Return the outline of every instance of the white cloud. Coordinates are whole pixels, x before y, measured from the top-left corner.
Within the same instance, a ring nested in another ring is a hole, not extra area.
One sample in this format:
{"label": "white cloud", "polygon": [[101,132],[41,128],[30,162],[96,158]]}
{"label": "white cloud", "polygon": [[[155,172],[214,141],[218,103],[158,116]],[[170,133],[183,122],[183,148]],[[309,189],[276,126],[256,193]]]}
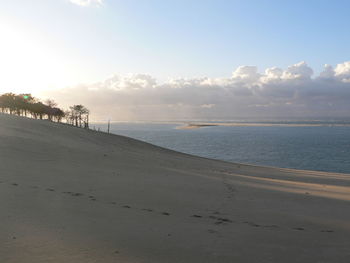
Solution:
{"label": "white cloud", "polygon": [[68,0],[72,3],[77,5],[87,7],[85,6],[96,5],[101,5],[103,4],[103,0]]}
{"label": "white cloud", "polygon": [[350,82],[350,61],[348,61],[337,65],[334,71],[335,73],[335,77],[336,77],[342,81],[345,82]]}
{"label": "white cloud", "polygon": [[256,81],[260,78],[260,74],[258,72],[257,67],[253,66],[239,66],[233,73],[233,79],[246,82],[252,82]]}
{"label": "white cloud", "polygon": [[284,71],[282,77],[284,79],[308,79],[312,77],[313,71],[310,67],[307,66],[306,62],[303,61],[301,62],[288,67],[287,70]]}
{"label": "white cloud", "polygon": [[283,73],[283,70],[279,68],[275,67],[271,67],[273,68],[267,68],[265,71],[265,75],[266,79],[280,79]]}
{"label": "white cloud", "polygon": [[190,118],[213,119],[233,119],[239,117],[260,117],[264,118],[277,117],[350,117],[350,62],[346,62],[336,65],[335,69],[327,64],[324,71],[312,79],[313,71],[304,61],[290,66],[285,70],[275,67],[266,69],[263,74],[258,73],[257,67],[251,66],[241,66],[234,71],[231,77],[225,78],[211,78],[173,79],[160,84],[151,76],[143,74],[137,74],[125,76],[115,75],[101,82],[64,89],[46,94],[65,104],[82,103],[91,108],[95,119],[103,119],[107,115],[117,120],[139,119],[186,119]]}

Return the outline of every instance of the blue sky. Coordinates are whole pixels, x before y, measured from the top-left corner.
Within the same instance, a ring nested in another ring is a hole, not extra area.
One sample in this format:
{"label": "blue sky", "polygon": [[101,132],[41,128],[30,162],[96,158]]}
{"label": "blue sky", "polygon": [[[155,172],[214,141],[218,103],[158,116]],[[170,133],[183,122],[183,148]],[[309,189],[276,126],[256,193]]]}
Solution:
{"label": "blue sky", "polygon": [[317,73],[325,63],[334,65],[350,59],[350,36],[347,32],[350,25],[348,14],[350,10],[350,1],[274,1],[270,0],[246,1],[199,0],[195,1],[133,0],[124,1],[112,0],[105,0],[102,6],[93,5],[86,7],[72,4],[69,0],[34,0],[28,1],[12,0],[0,2],[1,23],[6,24],[21,31],[32,32],[44,39],[47,45],[65,59],[68,64],[72,61],[81,69],[76,80],[80,82],[86,77],[87,81],[102,78],[114,73],[148,73],[158,78],[206,76],[215,77],[227,76],[239,65],[255,65],[261,70],[273,66],[285,67],[294,63],[305,60]]}
{"label": "blue sky", "polygon": [[[266,69],[274,66],[284,69],[303,60],[315,73],[313,78],[323,70],[324,64],[336,65],[350,60],[350,21],[349,17],[350,1],[302,0],[287,1],[277,0],[210,0],[178,0],[174,1],[154,0],[0,0],[0,58],[0,70],[2,74],[0,91],[29,92],[39,92],[47,89],[73,87],[80,83],[90,83],[104,81],[114,74],[148,74],[161,83],[165,82],[170,78],[230,78],[238,66],[256,66],[260,74]],[[335,75],[340,74],[342,69],[338,69]],[[83,6],[78,2],[91,4]]]}

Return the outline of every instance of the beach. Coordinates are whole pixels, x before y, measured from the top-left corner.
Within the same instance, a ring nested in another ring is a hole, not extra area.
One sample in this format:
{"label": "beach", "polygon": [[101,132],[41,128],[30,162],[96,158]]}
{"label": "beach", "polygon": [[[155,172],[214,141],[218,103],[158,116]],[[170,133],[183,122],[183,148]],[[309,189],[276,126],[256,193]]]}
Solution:
{"label": "beach", "polygon": [[0,262],[18,263],[63,262],[214,262],[349,262],[350,252],[350,174],[345,174],[298,170],[238,164],[198,157],[169,150],[129,138],[50,122],[0,114],[0,201],[1,205],[0,252]]}

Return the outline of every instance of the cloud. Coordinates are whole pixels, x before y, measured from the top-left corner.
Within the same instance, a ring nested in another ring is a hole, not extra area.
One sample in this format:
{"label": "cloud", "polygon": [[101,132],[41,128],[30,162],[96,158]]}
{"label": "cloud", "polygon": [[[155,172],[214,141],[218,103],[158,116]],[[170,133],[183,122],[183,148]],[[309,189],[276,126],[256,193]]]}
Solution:
{"label": "cloud", "polygon": [[68,0],[72,3],[80,6],[86,7],[92,5],[98,5],[98,6],[103,4],[103,0]]}
{"label": "cloud", "polygon": [[241,66],[232,72],[232,76],[225,78],[207,78],[173,79],[160,83],[150,75],[142,74],[136,74],[124,76],[115,75],[103,81],[49,92],[45,95],[52,97],[65,106],[75,103],[83,103],[91,109],[94,119],[138,120],[201,119],[271,118],[278,117],[282,118],[321,117],[350,117],[350,62],[345,62],[334,66],[326,65],[323,71],[317,76],[313,77],[313,71],[304,61],[283,69],[275,67],[268,68],[261,74],[255,66]]}
{"label": "cloud", "polygon": [[350,61],[339,64],[338,64],[335,69],[334,72],[335,73],[334,76],[339,79],[343,82],[350,82]]}
{"label": "cloud", "polygon": [[238,81],[247,82],[251,83],[256,81],[260,78],[260,74],[258,72],[257,67],[253,66],[239,66],[233,73],[233,74],[232,78]]}
{"label": "cloud", "polygon": [[310,79],[313,73],[313,71],[304,61],[299,63],[298,63],[288,67],[283,73],[282,76],[283,79]]}

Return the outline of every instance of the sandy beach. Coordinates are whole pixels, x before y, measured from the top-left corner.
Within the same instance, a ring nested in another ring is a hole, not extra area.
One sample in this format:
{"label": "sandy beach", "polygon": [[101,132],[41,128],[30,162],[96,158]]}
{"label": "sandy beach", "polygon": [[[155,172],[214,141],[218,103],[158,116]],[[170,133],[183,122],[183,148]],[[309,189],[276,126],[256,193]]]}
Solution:
{"label": "sandy beach", "polygon": [[146,263],[211,262],[278,263],[299,262],[348,263],[350,258],[350,175],[237,164],[207,159],[176,152],[125,137],[93,131],[56,123],[0,114],[0,263],[18,263],[105,262]]}

